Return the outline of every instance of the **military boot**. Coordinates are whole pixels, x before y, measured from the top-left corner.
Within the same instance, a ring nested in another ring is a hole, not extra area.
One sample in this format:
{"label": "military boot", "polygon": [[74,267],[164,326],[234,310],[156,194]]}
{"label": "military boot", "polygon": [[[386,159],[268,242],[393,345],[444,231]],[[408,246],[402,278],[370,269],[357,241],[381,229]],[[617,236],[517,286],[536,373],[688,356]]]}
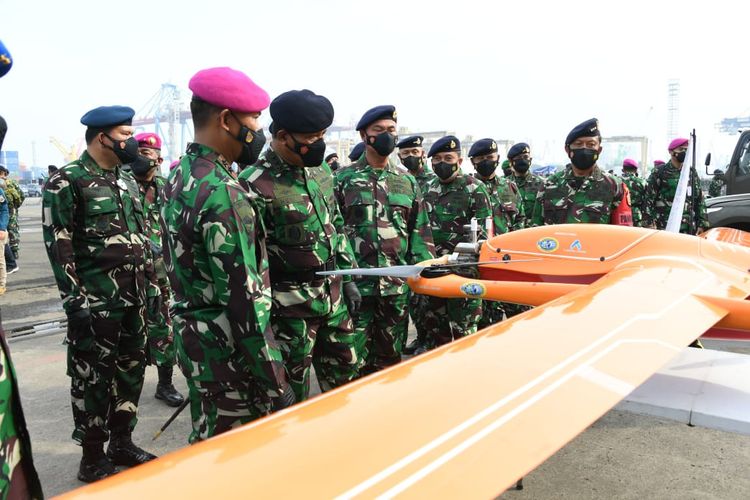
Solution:
{"label": "military boot", "polygon": [[103,448],[103,444],[98,443],[96,444],[83,444],[83,455],[81,460],[77,477],[81,481],[87,483],[91,483],[116,474],[118,471],[104,453]]}
{"label": "military boot", "polygon": [[184,397],[177,391],[172,382],[173,370],[173,366],[158,366],[157,368],[159,379],[154,397],[165,402],[168,406],[177,407],[183,403]]}
{"label": "military boot", "polygon": [[114,465],[131,466],[136,466],[154,459],[157,457],[135,445],[132,441],[130,433],[123,435],[112,435],[109,444],[107,451],[107,457]]}

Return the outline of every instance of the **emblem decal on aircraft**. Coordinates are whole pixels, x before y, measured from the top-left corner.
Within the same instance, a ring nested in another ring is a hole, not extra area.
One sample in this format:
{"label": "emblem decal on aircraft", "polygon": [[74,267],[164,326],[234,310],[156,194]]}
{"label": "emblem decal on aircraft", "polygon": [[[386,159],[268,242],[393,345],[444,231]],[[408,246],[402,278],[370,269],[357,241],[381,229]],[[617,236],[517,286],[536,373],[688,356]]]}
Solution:
{"label": "emblem decal on aircraft", "polygon": [[582,245],[579,239],[575,239],[570,245],[568,249],[568,251],[575,252],[583,252]]}
{"label": "emblem decal on aircraft", "polygon": [[546,237],[541,239],[537,241],[537,247],[542,251],[548,253],[554,252],[558,249],[559,243],[557,239],[550,237]]}
{"label": "emblem decal on aircraft", "polygon": [[484,285],[480,283],[470,282],[463,284],[460,288],[461,292],[470,297],[482,297],[486,294],[486,289]]}

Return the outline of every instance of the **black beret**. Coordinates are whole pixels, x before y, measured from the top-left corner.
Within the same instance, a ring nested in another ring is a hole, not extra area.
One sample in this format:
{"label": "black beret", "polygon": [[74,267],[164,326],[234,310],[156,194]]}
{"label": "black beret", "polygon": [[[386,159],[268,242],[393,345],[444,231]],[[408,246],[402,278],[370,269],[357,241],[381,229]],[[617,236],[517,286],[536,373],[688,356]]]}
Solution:
{"label": "black beret", "polygon": [[474,143],[470,149],[469,153],[469,157],[479,156],[498,152],[497,151],[497,145],[496,141],[490,138],[485,138],[479,140]]}
{"label": "black beret", "polygon": [[394,106],[390,105],[381,105],[373,108],[364,113],[364,114],[357,124],[356,128],[357,132],[364,129],[374,122],[381,119],[391,119],[397,122],[397,114]]}
{"label": "black beret", "polygon": [[423,136],[416,135],[410,136],[404,139],[397,143],[397,148],[406,148],[421,147],[423,146],[424,138]]}
{"label": "black beret", "polygon": [[577,139],[581,137],[601,137],[599,129],[598,121],[595,117],[585,121],[573,128],[567,136],[565,141],[565,145],[568,146]]}
{"label": "black beret", "polygon": [[429,151],[428,157],[431,157],[435,154],[445,152],[461,152],[459,139],[454,136],[449,135],[441,138],[434,142]]}
{"label": "black beret", "polygon": [[365,148],[365,142],[361,142],[356,145],[353,148],[349,154],[348,157],[351,161],[355,161],[359,159],[363,153]]}
{"label": "black beret", "polygon": [[274,132],[282,129],[294,133],[311,133],[321,131],[328,128],[332,124],[334,116],[334,110],[332,104],[326,97],[318,95],[307,89],[293,90],[282,93],[273,100],[270,105],[270,112],[273,122]]}
{"label": "black beret", "polygon": [[102,106],[91,110],[84,114],[80,120],[82,124],[88,127],[99,128],[112,127],[120,125],[131,125],[135,112],[131,107],[115,105],[116,106]]}
{"label": "black beret", "polygon": [[524,143],[516,143],[509,149],[507,154],[507,158],[511,159],[512,158],[526,153],[530,153],[530,148],[528,144]]}
{"label": "black beret", "polygon": [[328,163],[330,159],[334,157],[338,158],[338,154],[336,153],[331,153],[325,157],[325,162],[327,162]]}

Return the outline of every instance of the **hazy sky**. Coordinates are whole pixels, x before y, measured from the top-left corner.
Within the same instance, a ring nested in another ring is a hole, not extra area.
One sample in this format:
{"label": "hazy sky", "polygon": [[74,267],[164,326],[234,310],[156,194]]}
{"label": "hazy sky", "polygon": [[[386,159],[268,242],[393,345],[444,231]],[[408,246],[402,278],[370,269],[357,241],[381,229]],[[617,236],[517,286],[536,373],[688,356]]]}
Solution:
{"label": "hazy sky", "polygon": [[419,0],[344,1],[326,0],[224,1],[64,1],[0,0],[1,38],[14,56],[14,68],[0,82],[0,112],[10,125],[3,149],[20,151],[22,163],[32,164],[32,142],[36,142],[36,164],[63,163],[60,153],[48,142],[51,135],[70,145],[84,134],[79,119],[86,110],[103,104],[125,104],[139,110],[166,81],[186,89],[189,78],[199,69],[225,64],[244,71],[273,96],[290,89],[308,88],[330,98],[336,110],[336,124],[348,125],[373,105],[391,103],[397,106],[400,125],[415,130],[455,130],[461,139],[466,135],[531,142],[535,159],[545,163],[564,162],[563,139],[573,125],[596,115],[604,135],[646,135],[653,139],[650,158],[666,158],[667,80],[678,77],[681,85],[680,122],[683,136],[696,127],[701,151],[712,150],[715,156],[727,156],[735,138],[721,135],[713,127],[721,118],[750,114],[750,50],[747,44],[750,22],[750,2],[624,1],[575,2],[528,0],[515,2]]}

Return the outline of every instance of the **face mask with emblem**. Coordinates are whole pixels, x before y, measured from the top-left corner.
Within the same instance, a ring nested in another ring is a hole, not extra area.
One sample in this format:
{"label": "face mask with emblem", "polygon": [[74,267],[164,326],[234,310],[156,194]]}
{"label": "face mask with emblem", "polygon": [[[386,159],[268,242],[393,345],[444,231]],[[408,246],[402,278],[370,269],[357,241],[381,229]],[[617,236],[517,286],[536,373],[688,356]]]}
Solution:
{"label": "face mask with emblem", "polygon": [[580,170],[589,170],[595,165],[598,159],[599,155],[598,151],[594,149],[581,148],[579,149],[572,149],[569,156],[573,165]]}
{"label": "face mask with emblem", "polygon": [[686,156],[686,151],[681,151],[679,152],[675,152],[673,156],[679,163],[684,163]]}
{"label": "face mask with emblem", "polygon": [[526,173],[529,170],[530,166],[530,161],[525,159],[518,159],[513,162],[513,168],[517,173],[522,174]]}
{"label": "face mask with emblem", "polygon": [[326,147],[325,140],[321,138],[310,144],[298,142],[294,136],[290,134],[290,136],[294,143],[293,151],[300,156],[305,167],[316,167],[321,165],[324,158]]}
{"label": "face mask with emblem", "polygon": [[367,144],[373,147],[377,154],[384,157],[390,155],[393,151],[398,141],[398,136],[394,135],[387,131],[386,131],[374,136],[366,136]]}
{"label": "face mask with emblem", "polygon": [[442,180],[446,180],[450,178],[458,169],[458,164],[456,163],[438,162],[440,163],[433,164],[433,169],[436,175]]}
{"label": "face mask with emblem", "polygon": [[232,137],[241,143],[242,147],[240,154],[234,161],[239,165],[251,165],[255,163],[259,157],[266,140],[262,130],[255,131],[246,126],[232,113],[233,118],[240,124],[240,129],[237,135]]}
{"label": "face mask with emblem", "polygon": [[423,164],[422,158],[417,156],[410,156],[401,159],[401,163],[411,172],[418,172],[421,168]]}
{"label": "face mask with emblem", "polygon": [[148,174],[150,170],[158,166],[158,162],[147,157],[139,154],[137,159],[130,165],[130,169],[134,175],[140,177],[144,176]]}
{"label": "face mask with emblem", "polygon": [[487,179],[494,174],[499,162],[495,160],[487,159],[479,162],[475,164],[475,168],[478,174],[483,178]]}
{"label": "face mask with emblem", "polygon": [[138,156],[138,142],[133,136],[125,140],[116,140],[106,133],[102,134],[112,142],[112,145],[102,144],[105,148],[112,150],[122,164],[128,164],[134,162]]}

